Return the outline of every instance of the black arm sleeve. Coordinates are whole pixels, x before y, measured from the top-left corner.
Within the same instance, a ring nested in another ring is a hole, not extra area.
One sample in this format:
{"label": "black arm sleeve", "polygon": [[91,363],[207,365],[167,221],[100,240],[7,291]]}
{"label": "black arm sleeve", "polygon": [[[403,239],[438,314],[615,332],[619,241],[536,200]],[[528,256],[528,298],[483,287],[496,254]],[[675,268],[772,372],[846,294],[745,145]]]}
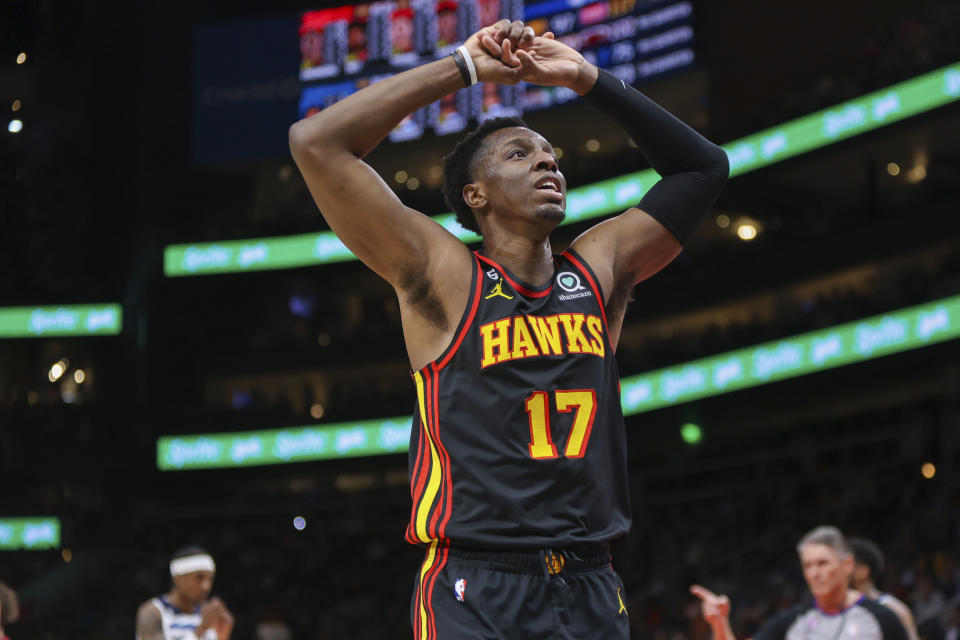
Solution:
{"label": "black arm sleeve", "polygon": [[627,131],[651,166],[662,176],[661,180],[643,196],[638,206],[659,221],[684,244],[690,237],[721,191],[729,174],[729,162],[725,152],[631,86],[627,85],[615,76],[601,69],[596,84],[584,97],[586,101],[613,119]]}
{"label": "black arm sleeve", "polygon": [[760,630],[754,635],[752,640],[784,640],[790,628],[805,609],[805,607],[798,605],[777,615],[762,626]]}
{"label": "black arm sleeve", "polygon": [[908,640],[908,635],[898,616],[891,610],[874,600],[868,599],[864,599],[860,604],[865,608],[876,618],[881,628],[883,640]]}

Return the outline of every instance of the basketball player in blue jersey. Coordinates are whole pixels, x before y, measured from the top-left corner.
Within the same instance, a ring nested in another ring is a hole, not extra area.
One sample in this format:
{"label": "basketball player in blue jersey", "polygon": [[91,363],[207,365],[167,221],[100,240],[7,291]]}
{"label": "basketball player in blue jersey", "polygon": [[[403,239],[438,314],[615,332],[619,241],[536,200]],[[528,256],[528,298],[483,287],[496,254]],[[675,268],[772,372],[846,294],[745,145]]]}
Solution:
{"label": "basketball player in blue jersey", "polygon": [[[403,330],[417,397],[409,460],[413,504],[406,540],[425,546],[425,559],[416,576],[410,616],[415,638],[608,639],[629,637],[626,596],[610,561],[609,542],[628,533],[631,517],[618,374],[614,355],[631,289],[675,258],[721,190],[729,171],[725,153],[631,87],[586,61],[577,51],[518,22],[502,21],[471,36],[453,55],[379,81],[290,128],[291,151],[319,208],[333,231],[362,261],[392,284],[399,298]],[[462,225],[483,235],[483,248],[474,252],[432,219],[405,206],[363,159],[405,116],[477,81],[512,85],[522,80],[540,85],[568,87],[622,126],[663,179],[634,207],[583,232],[562,255],[553,254],[549,234],[564,219],[567,185],[551,143],[517,119],[489,120],[465,137],[445,160],[444,194]]]}
{"label": "basketball player in blue jersey", "polygon": [[154,598],[142,604],[138,610],[136,621],[136,640],[228,640],[234,624],[233,616],[219,597],[210,598],[215,572],[215,565],[211,556],[200,547],[187,547],[176,552],[170,562],[170,572],[173,585],[169,593]]}

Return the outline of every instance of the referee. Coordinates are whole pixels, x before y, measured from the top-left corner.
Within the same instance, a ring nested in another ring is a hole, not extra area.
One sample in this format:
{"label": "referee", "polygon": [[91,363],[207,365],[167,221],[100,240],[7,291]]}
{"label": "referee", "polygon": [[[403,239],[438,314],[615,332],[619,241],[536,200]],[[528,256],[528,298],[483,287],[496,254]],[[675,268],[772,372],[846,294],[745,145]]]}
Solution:
{"label": "referee", "polygon": [[[754,640],[908,640],[907,632],[895,614],[883,605],[848,587],[854,568],[853,551],[842,533],[835,527],[821,526],[804,535],[797,547],[803,571],[812,599],[779,614],[769,621],[753,636]],[[699,585],[692,585],[691,592],[701,600],[703,616],[711,627],[715,640],[736,640],[729,621],[731,602],[726,595],[718,595]]]}

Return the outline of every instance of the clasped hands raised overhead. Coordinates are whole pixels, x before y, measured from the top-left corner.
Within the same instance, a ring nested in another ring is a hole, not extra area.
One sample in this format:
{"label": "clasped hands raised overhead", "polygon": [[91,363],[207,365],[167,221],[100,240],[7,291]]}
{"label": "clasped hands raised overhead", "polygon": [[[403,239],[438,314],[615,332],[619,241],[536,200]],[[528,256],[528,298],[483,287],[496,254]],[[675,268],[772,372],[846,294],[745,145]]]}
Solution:
{"label": "clasped hands raised overhead", "polygon": [[552,32],[547,32],[540,36],[535,35],[533,28],[521,22],[504,19],[475,33],[466,40],[464,45],[472,57],[476,68],[478,81],[512,85],[522,81],[543,86],[565,86],[582,95],[592,87],[597,77],[597,68],[585,60],[579,52],[557,40]]}

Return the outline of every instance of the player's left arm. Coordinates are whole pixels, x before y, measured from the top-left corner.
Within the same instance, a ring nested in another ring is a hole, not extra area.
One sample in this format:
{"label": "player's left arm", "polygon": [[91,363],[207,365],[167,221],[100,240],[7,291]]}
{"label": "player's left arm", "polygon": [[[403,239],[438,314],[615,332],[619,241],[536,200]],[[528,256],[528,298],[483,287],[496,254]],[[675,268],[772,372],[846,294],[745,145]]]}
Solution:
{"label": "player's left arm", "polygon": [[621,125],[633,139],[644,156],[662,177],[642,198],[638,205],[593,227],[575,240],[572,246],[592,267],[600,281],[608,301],[617,289],[628,288],[655,274],[677,256],[721,191],[729,174],[729,162],[725,152],[635,89],[585,60],[580,53],[546,35],[524,43],[514,53],[524,68],[524,80],[537,84],[566,86]]}
{"label": "player's left arm", "polygon": [[628,133],[661,179],[644,194],[637,205],[618,216],[604,221],[581,235],[572,245],[591,265],[601,279],[609,279],[610,287],[604,289],[609,297],[618,288],[630,288],[658,272],[679,254],[717,198],[729,176],[729,161],[724,151],[635,89],[611,74],[590,65],[595,82],[583,95],[585,100],[620,124]]}

